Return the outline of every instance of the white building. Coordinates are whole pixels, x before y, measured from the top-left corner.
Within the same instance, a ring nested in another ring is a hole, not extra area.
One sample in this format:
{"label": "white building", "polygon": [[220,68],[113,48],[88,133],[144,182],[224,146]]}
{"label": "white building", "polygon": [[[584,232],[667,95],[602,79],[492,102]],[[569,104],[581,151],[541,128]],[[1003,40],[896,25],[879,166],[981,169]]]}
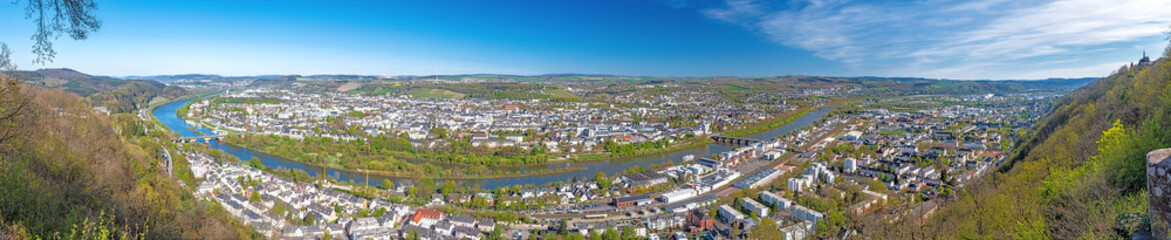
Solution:
{"label": "white building", "polygon": [[722,205],[718,207],[719,215],[725,219],[729,221],[738,220],[742,220],[745,218],[742,213],[735,209],[727,205]]}
{"label": "white building", "polygon": [[792,205],[792,201],[784,198],[774,193],[766,191],[762,191],[760,194],[760,198],[767,204],[779,206],[782,209],[789,209]]}
{"label": "white building", "polygon": [[767,217],[769,212],[769,208],[763,204],[746,197],[741,199],[742,205],[746,210],[755,214],[760,217]]}
{"label": "white building", "polygon": [[674,191],[665,193],[660,197],[662,201],[669,204],[694,197],[698,195],[697,191],[693,189],[682,189]]}
{"label": "white building", "polygon": [[[803,191],[812,185],[812,181],[808,178],[797,178],[796,177],[788,179],[787,184],[788,189],[795,192],[799,192]],[[803,175],[803,177],[807,177],[810,175]]]}
{"label": "white building", "polygon": [[793,205],[792,210],[792,216],[797,219],[802,220],[816,222],[824,218],[824,214],[820,212],[815,211],[804,206],[798,205]]}

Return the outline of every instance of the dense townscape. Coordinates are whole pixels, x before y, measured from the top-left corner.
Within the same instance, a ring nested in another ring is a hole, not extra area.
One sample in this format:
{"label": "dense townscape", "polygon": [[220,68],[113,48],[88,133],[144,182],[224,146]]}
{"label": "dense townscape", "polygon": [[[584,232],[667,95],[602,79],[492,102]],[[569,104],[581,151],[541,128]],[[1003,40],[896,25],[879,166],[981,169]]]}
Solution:
{"label": "dense townscape", "polygon": [[[732,149],[707,156],[689,155],[666,164],[631,168],[612,178],[600,173],[591,179],[575,179],[542,185],[506,186],[482,191],[455,181],[390,180],[377,187],[318,178],[302,181],[256,169],[254,164],[224,161],[199,152],[186,152],[196,178],[205,179],[196,188],[199,196],[219,202],[235,216],[266,236],[289,238],[412,239],[528,239],[551,235],[591,237],[626,236],[648,239],[735,239],[767,236],[800,239],[826,232],[850,236],[845,214],[873,219],[929,219],[940,199],[952,198],[965,183],[977,179],[1002,163],[1017,132],[1030,126],[1055,95],[1023,95],[923,96],[865,100],[832,107],[836,109],[812,125],[769,139],[725,137],[710,126],[747,124],[739,121],[764,119],[770,112],[795,110],[792,106],[780,105],[751,110],[716,106],[693,99],[665,98],[628,107],[594,103],[442,98],[334,93],[303,93],[285,90],[248,90],[228,92],[191,103],[187,113],[188,121],[226,133],[278,136],[289,139],[330,138],[343,142],[383,135],[402,137],[420,149],[453,144],[466,144],[486,149],[517,148],[569,153],[610,150],[596,147],[599,141],[628,144],[668,139],[666,145],[682,139],[712,139],[713,144],[732,145]],[[645,120],[647,115],[663,119],[694,117],[683,124]],[[520,213],[501,220],[497,214],[466,214],[484,210]],[[375,194],[352,195],[362,189],[374,189]],[[732,111],[755,117],[717,113]]]}
{"label": "dense townscape", "polygon": [[227,9],[200,1],[15,0],[0,15],[5,31],[0,31],[0,240],[55,239],[575,240],[1019,239],[1171,239],[1171,73],[1171,0],[1094,1],[755,1],[508,1],[231,1]]}
{"label": "dense townscape", "polygon": [[[226,94],[214,101],[204,100],[191,105],[187,116],[221,129],[283,136],[295,139],[310,137],[326,137],[345,140],[385,134],[398,135],[403,132],[417,146],[445,145],[471,137],[464,142],[474,147],[484,146],[490,148],[502,147],[543,148],[551,152],[593,151],[608,140],[634,144],[649,142],[671,143],[713,133],[713,126],[747,125],[781,112],[792,111],[795,105],[718,104],[720,99],[686,94],[679,96],[661,96],[654,99],[633,101],[620,98],[614,102],[628,102],[631,107],[616,106],[612,103],[556,102],[533,100],[500,100],[465,98],[421,98],[408,96],[366,95],[339,93],[302,93],[287,91],[244,90]],[[340,129],[326,123],[334,119],[341,119]]]}

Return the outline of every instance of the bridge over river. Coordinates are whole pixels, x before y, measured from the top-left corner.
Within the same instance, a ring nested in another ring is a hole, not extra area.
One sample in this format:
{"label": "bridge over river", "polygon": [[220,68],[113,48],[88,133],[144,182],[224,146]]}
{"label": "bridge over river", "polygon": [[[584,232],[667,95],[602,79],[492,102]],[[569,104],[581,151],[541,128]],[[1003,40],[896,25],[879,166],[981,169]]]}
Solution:
{"label": "bridge over river", "polygon": [[757,143],[762,143],[766,141],[764,140],[749,138],[737,137],[723,136],[712,136],[711,138],[718,143],[736,145],[748,146]]}
{"label": "bridge over river", "polygon": [[222,141],[224,137],[228,136],[225,134],[220,134],[218,135],[207,135],[197,136],[181,137],[173,138],[172,141],[178,143],[190,143],[194,142],[198,140],[205,140],[205,142],[212,139],[220,140]]}

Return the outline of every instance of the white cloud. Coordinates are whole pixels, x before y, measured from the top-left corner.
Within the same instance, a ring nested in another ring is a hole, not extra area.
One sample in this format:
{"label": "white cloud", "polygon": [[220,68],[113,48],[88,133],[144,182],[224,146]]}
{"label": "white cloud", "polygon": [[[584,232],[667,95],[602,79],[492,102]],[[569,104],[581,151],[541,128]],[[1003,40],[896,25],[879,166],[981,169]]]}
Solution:
{"label": "white cloud", "polygon": [[727,0],[727,8],[709,9],[702,11],[705,15],[711,18],[729,22],[739,22],[752,19],[757,17],[764,12],[761,6],[750,0]]}
{"label": "white cloud", "polygon": [[[1071,74],[1089,73],[1091,69],[1103,69],[1104,64],[1118,65],[1118,59],[1097,59],[1105,48],[1132,45],[1149,45],[1152,38],[1164,34],[1171,22],[1171,0],[1129,0],[1125,1],[1083,0],[1021,1],[995,0],[968,1],[950,0],[929,0],[894,3],[873,3],[844,0],[796,0],[780,6],[773,6],[748,0],[727,0],[726,7],[705,10],[704,14],[710,18],[740,25],[761,33],[773,41],[786,46],[811,51],[815,56],[844,63],[852,68],[892,75],[944,75],[932,77],[971,78],[1021,77],[1047,73],[1067,77]],[[1053,62],[1053,58],[1077,59],[1073,65],[1038,64],[1042,62]]]}
{"label": "white cloud", "polygon": [[1129,63],[1127,62],[1108,62],[1089,66],[1065,68],[1061,68],[1047,69],[1029,72],[1019,75],[1019,78],[1026,79],[1040,79],[1054,77],[1104,77],[1123,66]]}

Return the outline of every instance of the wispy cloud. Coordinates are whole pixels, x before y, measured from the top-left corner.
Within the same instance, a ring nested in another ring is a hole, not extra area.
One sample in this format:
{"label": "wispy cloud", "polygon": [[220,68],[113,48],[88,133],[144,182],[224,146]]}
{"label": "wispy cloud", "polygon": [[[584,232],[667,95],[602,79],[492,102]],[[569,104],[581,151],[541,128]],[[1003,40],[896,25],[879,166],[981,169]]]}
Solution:
{"label": "wispy cloud", "polygon": [[[850,67],[880,74],[957,78],[1008,78],[1034,76],[1038,73],[1047,73],[1062,77],[1091,72],[1085,70],[1100,68],[1104,75],[1117,66],[1104,66],[1119,63],[1118,59],[1094,59],[1102,54],[1100,49],[1139,44],[1150,45],[1152,40],[1163,34],[1171,23],[1171,0],[1151,0],[1106,1],[1100,0],[1056,0],[1046,1],[990,0],[965,1],[953,0],[929,0],[888,3],[879,3],[845,0],[796,0],[780,4],[769,4],[747,0],[727,0],[725,6],[703,11],[707,17],[743,26],[757,32],[782,45],[811,51],[815,56],[845,63]],[[1080,59],[1065,65],[1043,64],[1041,62],[1054,62],[1054,58]],[[1080,71],[1061,71],[1061,69],[1076,69]]]}

